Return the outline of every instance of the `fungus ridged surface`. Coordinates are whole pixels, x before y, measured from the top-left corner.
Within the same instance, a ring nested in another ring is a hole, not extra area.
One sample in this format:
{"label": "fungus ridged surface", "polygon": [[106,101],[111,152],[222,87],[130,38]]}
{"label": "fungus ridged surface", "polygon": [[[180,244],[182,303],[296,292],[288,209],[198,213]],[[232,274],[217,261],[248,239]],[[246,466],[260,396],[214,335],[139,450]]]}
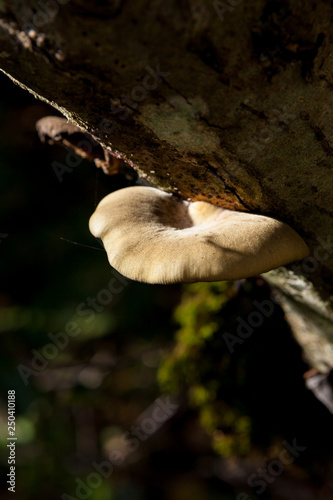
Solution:
{"label": "fungus ridged surface", "polygon": [[253,276],[303,258],[309,254],[309,250],[303,239],[288,225],[270,217],[228,210],[205,202],[187,202],[155,188],[138,186],[125,188],[111,193],[100,202],[90,220],[89,224],[90,230],[94,236],[102,239],[111,266],[130,279],[153,284],[162,283],[234,280]]}

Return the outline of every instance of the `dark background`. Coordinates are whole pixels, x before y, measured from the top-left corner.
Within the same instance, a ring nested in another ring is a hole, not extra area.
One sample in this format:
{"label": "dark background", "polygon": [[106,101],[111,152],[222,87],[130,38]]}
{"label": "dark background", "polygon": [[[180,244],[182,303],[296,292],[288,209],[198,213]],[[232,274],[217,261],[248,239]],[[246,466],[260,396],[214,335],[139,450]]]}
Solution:
{"label": "dark background", "polygon": [[[66,164],[66,149],[41,144],[35,130],[35,122],[44,115],[58,113],[34,98],[1,75],[0,130],[0,234],[0,319],[1,351],[0,374],[1,476],[8,474],[7,421],[7,390],[16,390],[16,499],[55,499],[66,493],[76,499],[76,477],[84,481],[93,470],[91,463],[106,460],[111,449],[119,449],[119,437],[131,427],[156,398],[170,393],[178,397],[179,409],[169,421],[127,457],[125,462],[86,497],[92,500],[134,500],[149,499],[184,500],[313,499],[333,499],[332,460],[332,415],[304,387],[303,375],[308,369],[279,308],[231,355],[223,339],[223,332],[235,332],[239,315],[246,317],[254,309],[253,301],[269,299],[270,292],[260,277],[234,284],[213,284],[154,286],[131,282],[89,322],[76,314],[78,306],[107,286],[112,274],[102,246],[89,233],[88,220],[99,200],[111,191],[129,185],[129,180],[120,175],[108,177],[85,159],[59,182],[52,167],[53,160]],[[16,368],[20,365],[30,368],[34,353],[50,342],[48,334],[62,332],[69,321],[77,321],[81,330],[38,375],[31,375],[26,386]],[[246,483],[250,475],[265,467],[284,449],[283,442],[294,440],[307,449],[268,484],[263,494]],[[4,486],[2,498],[13,497]]]}

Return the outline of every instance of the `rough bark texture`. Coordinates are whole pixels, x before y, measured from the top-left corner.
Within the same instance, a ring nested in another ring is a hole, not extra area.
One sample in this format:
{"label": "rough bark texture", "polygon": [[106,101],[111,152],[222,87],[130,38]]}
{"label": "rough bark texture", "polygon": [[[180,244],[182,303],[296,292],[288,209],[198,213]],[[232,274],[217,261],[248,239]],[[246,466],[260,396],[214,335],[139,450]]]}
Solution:
{"label": "rough bark texture", "polygon": [[[215,2],[198,0],[138,0],[134,2],[118,0],[87,2],[79,0],[0,0],[0,67],[17,83],[54,106],[70,120],[92,133],[100,144],[124,159],[138,171],[142,179],[160,188],[194,200],[206,200],[225,207],[270,215],[287,222],[303,236],[311,250],[311,259],[304,261],[298,269],[274,273],[267,279],[282,289],[290,316],[297,318],[293,324],[298,339],[308,353],[313,351],[313,344],[303,332],[304,322],[309,326],[315,314],[326,320],[317,328],[330,350],[308,358],[321,370],[326,363],[333,367],[332,341],[333,331],[331,299],[333,263],[332,226],[332,207],[333,127],[333,56],[331,3],[325,1],[305,2],[298,0],[270,1],[264,0]],[[295,276],[303,272],[307,274],[302,292],[294,290]],[[313,302],[311,288],[316,295],[316,307]]]}

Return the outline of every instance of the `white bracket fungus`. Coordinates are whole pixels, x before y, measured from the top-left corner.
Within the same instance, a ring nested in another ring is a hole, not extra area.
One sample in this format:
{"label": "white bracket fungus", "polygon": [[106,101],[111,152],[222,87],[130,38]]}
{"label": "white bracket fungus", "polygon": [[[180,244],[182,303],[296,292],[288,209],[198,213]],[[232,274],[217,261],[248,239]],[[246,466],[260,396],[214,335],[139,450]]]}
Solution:
{"label": "white bracket fungus", "polygon": [[291,227],[284,223],[269,217],[224,209],[206,202],[191,202],[180,200],[172,195],[151,187],[128,187],[109,194],[99,204],[89,223],[90,230],[94,236],[102,239],[111,265],[122,274],[130,279],[153,284],[163,283],[234,280],[253,276],[306,257],[310,252],[304,240]]}

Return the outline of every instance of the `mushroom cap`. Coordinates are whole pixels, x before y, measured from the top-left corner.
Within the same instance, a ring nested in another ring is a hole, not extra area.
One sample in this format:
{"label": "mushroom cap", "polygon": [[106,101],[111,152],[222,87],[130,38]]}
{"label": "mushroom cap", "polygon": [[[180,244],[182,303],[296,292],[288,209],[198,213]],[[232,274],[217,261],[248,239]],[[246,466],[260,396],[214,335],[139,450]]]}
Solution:
{"label": "mushroom cap", "polygon": [[301,237],[288,225],[275,219],[264,216],[228,210],[205,202],[190,202],[181,200],[170,194],[151,187],[128,187],[114,192],[102,199],[89,221],[89,229],[94,236],[102,239],[111,266],[130,279],[153,284],[162,283],[234,280],[253,276],[305,257],[309,254],[309,249]]}

